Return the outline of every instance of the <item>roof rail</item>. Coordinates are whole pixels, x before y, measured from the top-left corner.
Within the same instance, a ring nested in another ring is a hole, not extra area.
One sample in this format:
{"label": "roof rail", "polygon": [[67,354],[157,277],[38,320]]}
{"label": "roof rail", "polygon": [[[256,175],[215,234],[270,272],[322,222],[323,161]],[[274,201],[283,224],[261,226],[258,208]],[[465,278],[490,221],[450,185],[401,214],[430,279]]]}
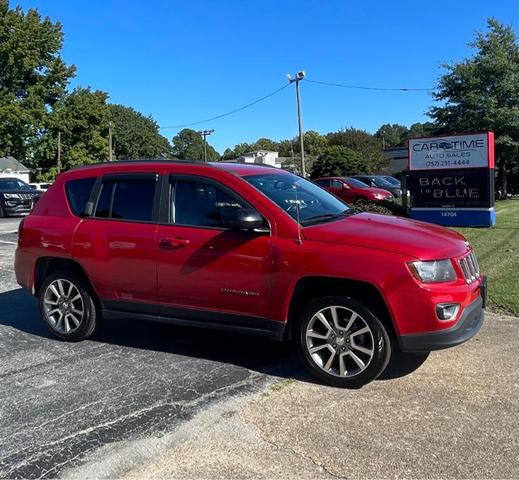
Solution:
{"label": "roof rail", "polygon": [[184,164],[195,164],[201,166],[213,167],[209,163],[205,162],[192,160],[170,159],[133,159],[129,160],[116,160],[111,162],[107,161],[75,166],[69,169],[69,171],[81,168],[96,167],[106,165],[131,164],[138,163],[145,164],[145,163]]}

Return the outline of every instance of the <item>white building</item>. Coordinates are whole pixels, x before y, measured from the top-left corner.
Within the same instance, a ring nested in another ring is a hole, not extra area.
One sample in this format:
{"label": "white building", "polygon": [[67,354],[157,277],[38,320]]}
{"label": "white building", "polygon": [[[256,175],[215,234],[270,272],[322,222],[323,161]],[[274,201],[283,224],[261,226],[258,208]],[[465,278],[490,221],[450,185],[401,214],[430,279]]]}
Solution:
{"label": "white building", "polygon": [[11,156],[5,157],[0,157],[0,177],[12,177],[17,178],[27,183],[31,182],[30,181],[29,176],[30,170],[21,163]]}
{"label": "white building", "polygon": [[267,165],[279,168],[281,168],[281,159],[279,159],[279,153],[275,151],[261,150],[256,151],[248,152],[239,157],[235,160],[232,160],[232,162]]}

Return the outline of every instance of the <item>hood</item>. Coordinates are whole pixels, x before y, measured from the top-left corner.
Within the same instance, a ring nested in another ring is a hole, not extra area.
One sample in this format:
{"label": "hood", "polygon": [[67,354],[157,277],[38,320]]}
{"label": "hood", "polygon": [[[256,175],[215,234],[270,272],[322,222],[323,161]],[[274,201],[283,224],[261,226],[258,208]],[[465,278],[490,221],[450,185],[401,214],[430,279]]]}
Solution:
{"label": "hood", "polygon": [[337,221],[328,222],[303,228],[304,239],[329,243],[338,243],[394,252],[424,260],[449,258],[464,254],[468,249],[467,244],[463,236],[455,232],[439,226],[423,222],[398,217],[366,213],[359,213]]}
{"label": "hood", "polygon": [[367,190],[372,193],[375,194],[375,193],[385,195],[385,196],[392,195],[391,192],[385,189],[380,188],[376,187],[369,187],[361,189],[363,190]]}
{"label": "hood", "polygon": [[29,194],[34,196],[38,196],[43,192],[38,192],[38,191],[31,188],[27,189],[12,189],[0,190],[0,194],[5,194],[3,193],[10,194]]}

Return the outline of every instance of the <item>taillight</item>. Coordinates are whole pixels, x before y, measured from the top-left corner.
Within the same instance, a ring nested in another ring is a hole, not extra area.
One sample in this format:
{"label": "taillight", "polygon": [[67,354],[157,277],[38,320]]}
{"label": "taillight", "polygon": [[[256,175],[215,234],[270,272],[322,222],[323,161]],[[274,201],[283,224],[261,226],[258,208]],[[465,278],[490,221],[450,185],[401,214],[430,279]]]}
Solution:
{"label": "taillight", "polygon": [[21,246],[21,242],[23,227],[25,220],[25,218],[23,218],[20,222],[18,228],[18,246]]}

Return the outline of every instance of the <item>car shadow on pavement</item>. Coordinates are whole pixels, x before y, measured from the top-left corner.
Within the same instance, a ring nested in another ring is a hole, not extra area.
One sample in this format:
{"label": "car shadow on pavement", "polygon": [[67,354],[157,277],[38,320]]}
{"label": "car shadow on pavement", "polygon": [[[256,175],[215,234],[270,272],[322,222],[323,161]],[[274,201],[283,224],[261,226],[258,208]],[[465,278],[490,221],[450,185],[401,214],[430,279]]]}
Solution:
{"label": "car shadow on pavement", "polygon": [[[104,322],[98,332],[91,341],[136,349],[173,353],[173,354],[231,364],[266,374],[308,382],[317,383],[301,366],[294,342],[281,343],[266,338],[199,328],[181,326],[130,319],[124,320],[112,320]],[[0,293],[0,324],[11,327],[27,334],[49,339],[55,339],[42,322],[36,300],[21,288]],[[404,356],[396,352],[382,376],[378,380],[389,380],[407,375],[418,369],[428,356]]]}

